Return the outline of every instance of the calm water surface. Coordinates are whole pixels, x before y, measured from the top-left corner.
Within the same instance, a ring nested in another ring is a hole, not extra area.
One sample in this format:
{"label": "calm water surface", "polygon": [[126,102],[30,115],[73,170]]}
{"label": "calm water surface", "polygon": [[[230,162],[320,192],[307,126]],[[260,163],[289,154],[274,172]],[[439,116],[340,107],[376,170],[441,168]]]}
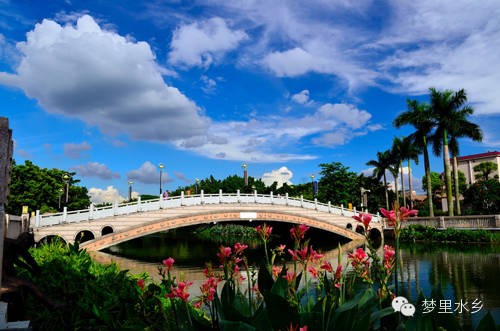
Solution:
{"label": "calm water surface", "polygon": [[[434,287],[441,286],[445,298],[454,302],[467,301],[469,306],[476,299],[482,302],[483,307],[481,311],[475,314],[468,313],[458,314],[466,327],[477,324],[478,321],[489,309],[494,316],[496,323],[500,323],[500,246],[480,244],[444,244],[415,243],[401,245],[401,255],[404,267],[400,270],[401,288],[401,295],[406,296],[413,304],[417,305],[418,288],[422,291],[427,298],[431,298],[431,292]],[[229,245],[239,241],[237,237],[223,240],[202,240],[193,235],[193,227],[179,230],[156,234],[133,240],[112,247],[103,252],[95,253],[94,259],[102,263],[116,262],[120,266],[135,274],[148,272],[151,278],[159,279],[158,270],[162,260],[172,256],[175,260],[176,276],[195,281],[190,291],[193,297],[199,295],[199,287],[205,279],[202,271],[209,260],[218,266],[216,254],[221,244]],[[314,248],[322,250],[335,269],[338,258],[338,243],[343,244],[342,259],[344,266],[347,260],[347,253],[357,248],[361,243],[342,242],[340,237],[318,230],[307,231]],[[269,247],[273,248],[282,243],[293,246],[288,234],[289,226],[277,225],[274,230],[275,235]],[[263,248],[259,242],[247,241],[248,248],[246,254],[251,264],[256,264],[262,256]],[[382,242],[379,251],[383,255]],[[436,309],[440,310],[438,300]],[[391,245],[391,241],[385,243]]]}

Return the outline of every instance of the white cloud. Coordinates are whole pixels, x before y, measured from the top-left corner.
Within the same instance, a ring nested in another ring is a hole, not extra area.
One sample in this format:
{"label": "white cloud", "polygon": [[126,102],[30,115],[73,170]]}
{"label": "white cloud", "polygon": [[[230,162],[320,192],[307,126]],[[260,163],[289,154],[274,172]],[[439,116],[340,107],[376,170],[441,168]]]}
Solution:
{"label": "white cloud", "polygon": [[368,129],[367,125],[371,116],[368,112],[361,110],[350,104],[326,104],[319,108],[313,113],[302,117],[266,116],[259,118],[253,118],[246,122],[238,121],[213,122],[208,132],[226,140],[223,149],[205,136],[202,136],[175,142],[178,148],[191,150],[211,158],[224,158],[228,160],[255,162],[283,162],[291,160],[305,160],[316,159],[315,155],[291,153],[292,147],[300,144],[302,139],[306,139],[315,135],[321,135],[310,140],[313,144],[330,147],[346,143],[354,137],[363,135],[380,127],[375,125]]}
{"label": "white cloud", "polygon": [[170,46],[171,50],[169,54],[168,62],[175,65],[196,66],[201,66],[208,67],[214,62],[221,58],[228,52],[236,48],[240,42],[248,37],[244,31],[240,30],[231,30],[223,19],[218,17],[214,17],[205,21],[201,21],[186,25],[183,25],[174,31]]}
{"label": "white cloud", "polygon": [[342,104],[332,104],[328,103],[323,105],[319,109],[319,111],[325,118],[332,117],[345,124],[349,127],[353,129],[358,129],[364,126],[371,118],[371,114],[364,110],[358,110],[355,106],[348,104],[340,103]]}
{"label": "white cloud", "polygon": [[88,162],[87,164],[77,165],[70,168],[70,169],[75,171],[79,176],[86,177],[97,177],[104,180],[110,180],[116,178],[121,178],[120,174],[116,172],[112,172],[106,165],[96,162]]}
{"label": "white cloud", "polygon": [[212,94],[215,93],[217,83],[216,82],[216,81],[210,78],[205,75],[202,75],[201,78],[202,81],[205,85],[202,87],[201,88],[204,92],[208,94]]}
{"label": "white cloud", "polygon": [[[128,199],[128,195],[126,198],[120,195],[117,189],[112,186],[108,186],[105,190],[98,188],[93,187],[89,189],[90,200],[95,204],[108,203],[113,203],[116,201],[120,202]],[[138,192],[132,191],[132,198],[136,198],[139,196]]]}
{"label": "white cloud", "polygon": [[71,143],[64,143],[63,148],[65,156],[75,159],[78,159],[82,157],[82,152],[88,151],[92,149],[91,145],[86,142],[83,142],[79,144]]}
{"label": "white cloud", "polygon": [[49,113],[61,114],[81,120],[90,125],[99,127],[101,132],[114,136],[124,133],[136,140],[165,141],[204,134],[209,124],[209,120],[199,114],[199,108],[175,87],[167,86],[163,80],[162,75],[172,73],[156,63],[155,56],[147,42],[137,42],[101,28],[91,16],[85,15],[79,18],[75,26],[69,25],[62,26],[51,20],[45,19],[27,34],[27,41],[17,43],[17,48],[23,54],[15,74],[0,72],[0,84],[16,86],[22,89],[28,97],[37,99],[40,105]]}
{"label": "white cloud", "polygon": [[286,167],[284,166],[280,168],[270,171],[272,172],[264,173],[262,176],[262,181],[268,186],[272,185],[275,182],[277,182],[277,188],[280,188],[285,183],[289,184],[287,185],[292,185],[292,182],[290,180],[293,176],[293,172]]}
{"label": "white cloud", "polygon": [[302,90],[302,91],[298,93],[291,96],[291,99],[296,102],[300,104],[311,104],[312,102],[312,100],[310,100],[310,94],[309,90]]}
{"label": "white cloud", "polygon": [[[158,167],[153,164],[149,161],[147,161],[138,169],[132,170],[126,173],[127,178],[141,183],[148,184],[159,184],[160,176],[158,169]],[[174,181],[170,176],[167,171],[162,171],[162,183],[170,183]]]}

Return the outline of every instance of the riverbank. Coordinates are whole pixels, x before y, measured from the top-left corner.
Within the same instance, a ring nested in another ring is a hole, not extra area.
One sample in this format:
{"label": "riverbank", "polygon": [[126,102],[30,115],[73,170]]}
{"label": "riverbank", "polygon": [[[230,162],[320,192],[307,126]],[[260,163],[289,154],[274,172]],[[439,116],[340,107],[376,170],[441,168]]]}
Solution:
{"label": "riverbank", "polygon": [[401,235],[400,240],[406,242],[424,241],[443,242],[474,243],[493,243],[500,244],[500,233],[483,230],[459,230],[451,228],[443,230],[438,230],[433,227],[431,227],[420,225],[411,225],[401,230]]}

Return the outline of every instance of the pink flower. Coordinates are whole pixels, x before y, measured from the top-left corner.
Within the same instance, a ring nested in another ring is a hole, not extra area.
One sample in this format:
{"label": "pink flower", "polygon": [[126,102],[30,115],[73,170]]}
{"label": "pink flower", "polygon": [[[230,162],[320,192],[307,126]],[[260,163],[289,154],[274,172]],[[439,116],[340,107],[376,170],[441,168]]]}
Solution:
{"label": "pink flower", "polygon": [[342,269],[342,265],[340,263],[337,267],[335,275],[335,279],[339,279],[340,278]]}
{"label": "pink flower", "polygon": [[407,208],[403,207],[400,208],[401,216],[402,217],[405,219],[409,217],[414,216],[418,214],[418,210],[411,210]]}
{"label": "pink flower", "polygon": [[140,290],[144,290],[144,281],[142,278],[137,281],[137,285],[142,289]]}
{"label": "pink flower", "polygon": [[360,260],[364,259],[367,255],[365,252],[362,248],[358,248],[355,252],[355,254],[356,258]]}
{"label": "pink flower", "polygon": [[332,265],[329,262],[323,261],[322,266],[321,264],[320,268],[328,272],[332,273],[333,271]]}
{"label": "pink flower", "polygon": [[369,229],[370,227],[369,225],[372,219],[372,215],[368,213],[359,213],[359,215],[357,216],[353,216],[353,218],[364,225],[366,229]]}
{"label": "pink flower", "polygon": [[312,266],[308,267],[308,270],[315,279],[317,278],[318,274],[317,270]]}
{"label": "pink flower", "polygon": [[175,261],[174,260],[172,257],[168,257],[170,258],[163,260],[163,264],[167,267],[168,270],[170,270]]}
{"label": "pink flower", "polygon": [[334,286],[339,289],[340,289],[340,283],[336,283]]}
{"label": "pink flower", "polygon": [[278,276],[281,272],[282,271],[282,267],[278,267],[273,265],[272,268],[273,272],[273,276],[275,277],[279,277]]}
{"label": "pink flower", "polygon": [[235,254],[240,255],[243,251],[244,250],[248,247],[247,245],[243,245],[239,243],[236,243],[234,247],[235,251]]}
{"label": "pink flower", "polygon": [[278,255],[280,255],[284,253],[284,249],[286,248],[286,245],[282,245],[284,244],[281,245],[276,248],[276,253],[277,251]]}
{"label": "pink flower", "polygon": [[310,260],[311,262],[315,262],[323,258],[324,256],[324,254],[320,254],[313,250],[312,246],[310,246]]}
{"label": "pink flower", "polygon": [[183,282],[179,282],[176,289],[172,285],[171,288],[171,293],[165,295],[165,297],[171,298],[175,298],[176,297],[180,298],[184,301],[187,302],[188,296],[189,298],[189,293],[186,292],[187,288],[193,284],[193,281],[187,283]]}
{"label": "pink flower", "polygon": [[297,250],[295,251],[290,250],[292,249],[288,249],[288,252],[291,254],[294,261],[298,260]]}
{"label": "pink flower", "polygon": [[383,208],[380,209],[380,210],[383,215],[386,219],[389,225],[391,226],[395,226],[397,223],[395,212],[393,210],[389,211],[388,211]]}
{"label": "pink flower", "polygon": [[269,238],[272,232],[273,227],[266,226],[268,225],[264,223],[264,225],[262,226],[260,225],[255,228],[262,240],[267,241]]}
{"label": "pink flower", "polygon": [[287,271],[287,275],[284,275],[283,278],[285,278],[290,286],[291,286],[296,277],[296,273],[288,272]]}
{"label": "pink flower", "polygon": [[217,257],[218,256],[221,263],[224,264],[227,258],[229,258],[231,254],[231,248],[229,247],[225,247],[221,246],[219,250],[219,253],[217,253]]}
{"label": "pink flower", "polygon": [[234,271],[236,273],[240,272],[239,271],[239,267],[240,266],[236,265]]}
{"label": "pink flower", "polygon": [[297,227],[293,227],[290,231],[292,238],[296,240],[297,241],[299,241],[304,238],[305,234],[306,231],[310,229],[311,228],[304,224],[301,224]]}
{"label": "pink flower", "polygon": [[308,329],[308,327],[306,326],[304,326],[300,328],[299,331],[307,331]]}

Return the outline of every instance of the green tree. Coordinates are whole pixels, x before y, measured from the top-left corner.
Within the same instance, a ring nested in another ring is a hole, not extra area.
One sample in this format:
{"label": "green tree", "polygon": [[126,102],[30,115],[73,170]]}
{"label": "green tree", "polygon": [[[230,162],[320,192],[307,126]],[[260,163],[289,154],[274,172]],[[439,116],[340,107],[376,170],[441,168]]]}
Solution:
{"label": "green tree", "polygon": [[387,187],[386,172],[390,166],[391,160],[391,155],[390,150],[383,152],[377,152],[377,160],[371,160],[366,163],[366,165],[375,167],[373,171],[373,177],[374,175],[379,182],[383,176],[384,182],[385,193],[386,205],[386,209],[389,210],[389,199]]}
{"label": "green tree", "polygon": [[482,162],[479,164],[474,166],[473,169],[475,172],[475,176],[480,180],[484,181],[488,180],[491,173],[493,173],[498,170],[498,166],[496,163],[488,161],[489,162]]}
{"label": "green tree", "polygon": [[440,174],[436,172],[430,172],[430,181],[431,185],[429,189],[428,184],[429,182],[426,175],[425,174],[422,178],[422,186],[424,190],[432,192],[431,193],[431,198],[432,200],[435,196],[437,192],[441,192],[443,184]]}
{"label": "green tree", "polygon": [[[80,182],[75,176],[75,172],[68,172],[58,169],[51,169],[41,168],[35,165],[31,161],[26,160],[24,165],[17,165],[13,161],[10,190],[6,209],[7,213],[16,215],[20,214],[23,206],[28,206],[30,211],[40,210],[42,212],[56,212],[58,208],[59,198],[59,189],[64,187],[62,176],[66,173],[70,175],[68,197],[68,210],[75,210],[88,208],[90,204],[90,200],[87,188],[74,185]],[[64,193],[61,197],[61,208],[65,203]]]}
{"label": "green tree", "polygon": [[318,192],[318,200],[325,202],[330,201],[335,205],[343,204],[345,206],[350,202],[354,204],[359,200],[359,189],[357,175],[355,172],[349,171],[349,167],[344,166],[341,162],[333,162],[331,164],[323,163],[319,165],[322,169],[319,174],[322,176],[318,184],[319,185]]}
{"label": "green tree", "polygon": [[450,90],[438,91],[434,88],[430,88],[430,107],[435,125],[436,129],[432,137],[433,146],[433,150],[436,155],[440,154],[442,149],[443,155],[447,193],[448,211],[449,217],[454,215],[452,195],[452,185],[451,176],[448,137],[455,140],[453,141],[452,152],[458,153],[458,143],[456,139],[462,137],[469,137],[475,140],[482,140],[482,133],[477,125],[468,121],[466,118],[474,112],[473,108],[465,104],[468,100],[464,89],[454,92]]}
{"label": "green tree", "polygon": [[407,103],[408,110],[397,116],[393,123],[395,127],[399,128],[404,125],[411,125],[415,128],[415,132],[409,136],[414,146],[423,152],[424,156],[424,160],[425,174],[427,183],[426,187],[428,187],[427,194],[428,205],[430,216],[434,216],[433,203],[431,188],[430,166],[428,150],[428,143],[434,124],[432,120],[432,114],[427,103],[420,103],[416,100],[409,100],[408,98]]}

